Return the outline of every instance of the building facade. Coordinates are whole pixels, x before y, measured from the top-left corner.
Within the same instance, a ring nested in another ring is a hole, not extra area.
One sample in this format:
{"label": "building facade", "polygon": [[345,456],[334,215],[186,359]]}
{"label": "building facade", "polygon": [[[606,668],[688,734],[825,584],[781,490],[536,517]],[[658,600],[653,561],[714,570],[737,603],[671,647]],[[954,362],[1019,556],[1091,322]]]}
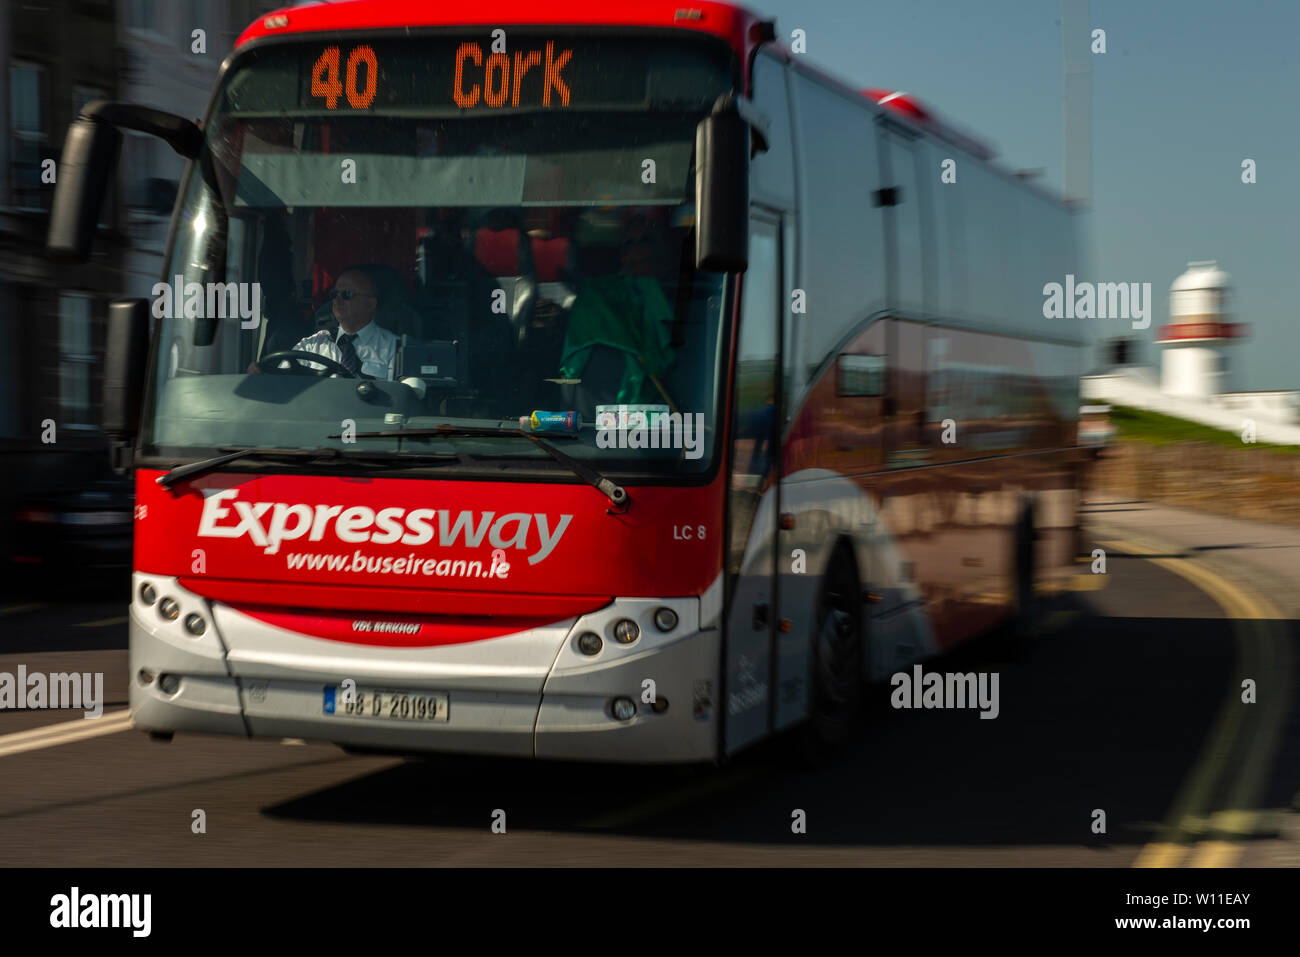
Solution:
{"label": "building facade", "polygon": [[147,296],[162,272],[163,245],[184,161],[160,141],[128,133],[89,262],[79,265],[53,264],[44,255],[48,216],[66,130],[82,105],[99,98],[129,101],[196,119],[204,113],[220,64],[251,19],[284,4],[244,0],[34,0],[0,5],[0,65],[5,93],[0,98],[0,383],[0,452],[11,466],[0,472],[0,541],[9,541],[16,508],[34,490],[88,482],[108,468],[99,426],[105,320],[109,302],[121,296]]}
{"label": "building facade", "polygon": [[46,260],[43,250],[51,201],[64,134],[77,109],[92,98],[118,96],[116,0],[46,0],[42,3],[5,4],[0,11],[0,69],[4,69],[6,95],[0,98],[0,172],[0,387],[0,449],[10,467],[0,472],[0,536],[7,536],[18,504],[27,493],[65,477],[84,482],[100,464],[95,455],[101,447],[96,400],[100,385],[104,314],[108,300],[118,292],[123,260],[122,237],[117,231],[119,196],[111,195],[104,211],[102,235],[89,262],[75,266],[57,266]]}
{"label": "building facade", "polygon": [[[119,41],[123,56],[123,100],[197,120],[205,115],[220,65],[249,21],[285,3],[244,0],[120,0]],[[129,238],[122,294],[146,298],[162,275],[164,250],[172,207],[186,161],[155,137],[127,131],[124,137],[119,179],[127,197],[124,228]]]}

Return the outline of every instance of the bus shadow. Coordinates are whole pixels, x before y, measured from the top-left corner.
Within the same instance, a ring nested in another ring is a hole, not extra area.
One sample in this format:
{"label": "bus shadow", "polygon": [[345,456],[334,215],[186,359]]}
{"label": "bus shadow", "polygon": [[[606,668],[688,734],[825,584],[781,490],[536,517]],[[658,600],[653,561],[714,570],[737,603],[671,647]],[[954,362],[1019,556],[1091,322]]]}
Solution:
{"label": "bus shadow", "polygon": [[[1030,654],[1016,662],[999,661],[987,639],[926,663],[925,672],[997,672],[999,680],[998,716],[983,720],[978,710],[894,709],[888,683],[871,687],[871,705],[858,743],[833,764],[811,768],[797,760],[791,736],[777,737],[720,768],[636,767],[453,757],[413,760],[263,809],[271,817],[303,821],[468,829],[488,833],[495,811],[505,811],[507,829],[752,844],[844,847],[1063,845],[1103,848],[1151,841],[1196,759],[1233,671],[1234,649],[1230,624],[1222,619],[1102,617],[1092,595],[1067,595],[1053,602],[1048,611],[1074,620],[1040,639]],[[795,834],[791,824],[800,809],[806,815],[806,833]],[[1098,809],[1105,813],[1105,834],[1092,833]]]}

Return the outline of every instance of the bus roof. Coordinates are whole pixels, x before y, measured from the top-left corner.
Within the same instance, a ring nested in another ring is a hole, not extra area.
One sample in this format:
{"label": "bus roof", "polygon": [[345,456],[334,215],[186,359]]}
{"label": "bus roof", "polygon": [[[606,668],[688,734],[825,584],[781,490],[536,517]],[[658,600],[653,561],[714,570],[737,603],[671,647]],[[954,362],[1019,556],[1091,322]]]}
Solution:
{"label": "bus roof", "polygon": [[741,6],[704,0],[624,0],[614,5],[605,0],[567,0],[542,4],[534,0],[495,0],[490,4],[431,3],[426,0],[347,0],[343,2],[322,2],[283,8],[261,17],[247,27],[236,42],[236,48],[257,39],[286,34],[324,31],[446,26],[480,26],[488,29],[514,25],[568,25],[684,28],[714,35],[726,40],[738,53],[746,57],[761,38],[753,28],[761,18]]}

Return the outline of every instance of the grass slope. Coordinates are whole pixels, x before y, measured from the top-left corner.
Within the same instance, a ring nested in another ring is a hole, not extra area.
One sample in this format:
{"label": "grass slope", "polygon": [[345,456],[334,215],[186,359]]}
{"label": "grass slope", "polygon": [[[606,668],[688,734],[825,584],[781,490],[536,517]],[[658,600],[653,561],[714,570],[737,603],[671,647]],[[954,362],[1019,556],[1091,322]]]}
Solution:
{"label": "grass slope", "polygon": [[1230,448],[1267,450],[1300,455],[1300,446],[1281,445],[1259,442],[1251,444],[1243,442],[1239,433],[1233,433],[1179,418],[1126,406],[1113,405],[1109,419],[1116,429],[1113,441],[1126,439],[1154,445],[1166,445],[1184,442],[1203,442]]}

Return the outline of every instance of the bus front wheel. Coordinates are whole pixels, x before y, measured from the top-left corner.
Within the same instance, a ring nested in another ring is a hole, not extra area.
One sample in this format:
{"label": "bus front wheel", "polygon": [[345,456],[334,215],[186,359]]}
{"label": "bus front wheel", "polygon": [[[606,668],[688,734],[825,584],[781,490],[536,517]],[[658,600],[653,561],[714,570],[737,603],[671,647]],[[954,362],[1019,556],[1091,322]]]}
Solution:
{"label": "bus front wheel", "polygon": [[833,554],[823,581],[812,638],[810,659],[812,684],[811,709],[805,733],[805,754],[815,762],[829,757],[847,742],[861,715],[864,696],[863,664],[864,648],[864,621],[861,586],[852,554],[846,545],[840,544]]}

